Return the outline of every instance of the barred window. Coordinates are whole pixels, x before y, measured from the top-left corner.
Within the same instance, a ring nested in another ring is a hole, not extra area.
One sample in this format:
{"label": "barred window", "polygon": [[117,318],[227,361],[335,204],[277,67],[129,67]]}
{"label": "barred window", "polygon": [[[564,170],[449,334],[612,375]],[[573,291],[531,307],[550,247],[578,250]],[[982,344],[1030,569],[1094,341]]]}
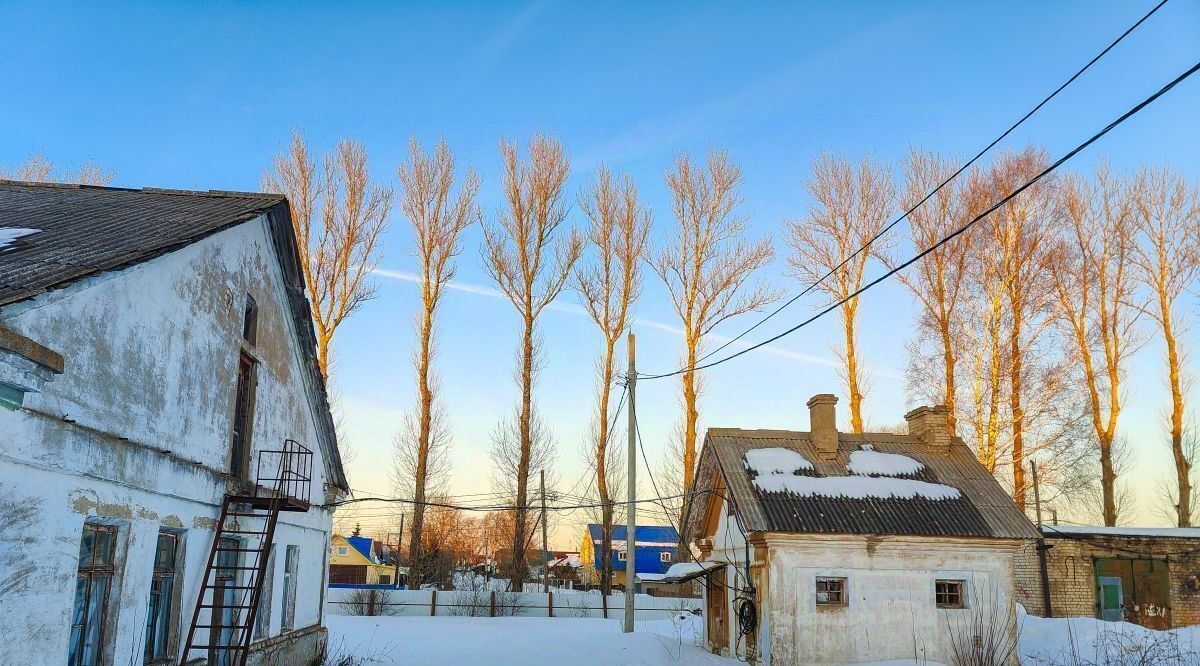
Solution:
{"label": "barred window", "polygon": [[816,604],[819,606],[841,606],[846,605],[846,578],[842,577],[818,577],[816,580]]}
{"label": "barred window", "polygon": [[176,578],[176,561],[178,550],[178,534],[166,531],[159,533],[157,543],[153,569],[145,638],[144,658],[148,662],[170,658],[170,640],[175,616],[174,597]]}
{"label": "barred window", "polygon": [[92,666],[102,663],[106,637],[104,630],[109,597],[115,574],[115,558],[116,526],[85,523],[80,544],[74,605],[73,605],[68,662],[70,666]]}
{"label": "barred window", "polygon": [[937,608],[946,608],[957,609],[965,607],[964,602],[965,581],[959,580],[937,580],[935,583],[935,600]]}

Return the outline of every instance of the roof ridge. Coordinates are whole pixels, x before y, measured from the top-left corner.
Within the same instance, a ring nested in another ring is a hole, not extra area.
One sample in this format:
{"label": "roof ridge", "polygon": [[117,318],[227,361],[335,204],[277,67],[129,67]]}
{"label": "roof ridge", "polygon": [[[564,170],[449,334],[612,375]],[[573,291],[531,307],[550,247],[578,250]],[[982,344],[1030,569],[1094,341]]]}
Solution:
{"label": "roof ridge", "polygon": [[283,200],[287,197],[281,194],[273,193],[215,189],[203,190],[197,190],[178,188],[170,188],[148,187],[138,188],[76,183],[44,181],[26,181],[0,178],[0,185],[10,185],[54,189],[81,189],[126,192],[141,192],[159,194],[172,194],[192,196],[201,196],[239,198],[257,198],[271,200]]}

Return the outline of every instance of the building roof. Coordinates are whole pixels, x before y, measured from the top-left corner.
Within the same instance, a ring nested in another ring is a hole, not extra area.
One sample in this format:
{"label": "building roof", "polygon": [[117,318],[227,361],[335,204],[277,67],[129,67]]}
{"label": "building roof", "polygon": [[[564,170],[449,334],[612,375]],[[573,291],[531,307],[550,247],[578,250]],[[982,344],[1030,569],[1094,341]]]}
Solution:
{"label": "building roof", "polygon": [[355,536],[343,537],[351,547],[355,548],[363,557],[372,562],[378,561],[373,555],[373,539],[368,537]]}
{"label": "building roof", "polygon": [[1200,528],[1164,528],[1125,526],[1115,527],[1093,526],[1063,525],[1043,525],[1041,529],[1046,537],[1083,535],[1090,536],[1105,536],[1147,538],[1169,538],[1200,539]]}
{"label": "building roof", "polygon": [[318,427],[327,445],[322,447],[333,486],[348,490],[327,398],[325,382],[317,364],[315,336],[288,203],[282,195],[237,192],[123,188],[0,180],[0,230],[20,230],[5,235],[0,247],[0,307],[28,299],[103,272],[122,269],[177,250],[239,224],[265,216],[281,261],[292,313],[318,414]]}
{"label": "building roof", "polygon": [[[709,429],[700,459],[692,492],[713,488],[719,475],[728,492],[742,528],[747,531],[837,534],[951,536],[1034,539],[1039,536],[1033,525],[962,441],[955,439],[949,447],[926,447],[917,436],[876,433],[858,434],[838,433],[838,451],[832,460],[821,459],[808,432],[767,430]],[[685,531],[693,535],[700,525],[705,500],[688,512]],[[775,470],[780,461],[791,461],[790,470]]]}
{"label": "building roof", "polygon": [[[677,530],[672,526],[636,525],[636,545],[648,547],[677,547],[679,543],[679,535]],[[614,543],[624,543],[626,539],[627,525],[614,525],[612,539]],[[599,544],[603,536],[601,524],[588,524],[587,528],[594,544]]]}

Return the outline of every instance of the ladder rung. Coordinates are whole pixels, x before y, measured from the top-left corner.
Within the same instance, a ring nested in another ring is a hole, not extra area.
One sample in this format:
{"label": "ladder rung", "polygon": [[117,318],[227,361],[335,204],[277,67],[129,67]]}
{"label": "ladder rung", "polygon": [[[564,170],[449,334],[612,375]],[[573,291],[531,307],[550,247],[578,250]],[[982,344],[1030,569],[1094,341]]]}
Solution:
{"label": "ladder rung", "polygon": [[230,548],[218,547],[218,552],[261,552],[263,548]]}
{"label": "ladder rung", "polygon": [[230,610],[247,610],[253,607],[252,606],[246,605],[232,605],[210,604],[201,604],[200,608],[218,608]]}
{"label": "ladder rung", "polygon": [[215,650],[240,650],[249,649],[242,646],[234,645],[236,646],[210,645],[194,645],[187,649],[188,651],[195,650],[199,650],[203,649],[206,650],[210,649]]}
{"label": "ladder rung", "polygon": [[211,568],[215,569],[230,570],[258,570],[258,566],[235,566],[215,565]]}
{"label": "ladder rung", "polygon": [[252,585],[224,585],[219,587],[215,585],[207,584],[203,585],[203,589],[210,590],[251,590],[256,588]]}
{"label": "ladder rung", "polygon": [[264,518],[268,518],[269,514],[256,513],[234,512],[227,512],[225,515],[228,517],[245,517]]}
{"label": "ladder rung", "polygon": [[241,624],[230,625],[216,624],[195,624],[195,628],[220,629],[235,629],[248,630],[249,628]]}
{"label": "ladder rung", "polygon": [[265,537],[265,532],[260,530],[236,530],[224,529],[220,531],[224,534],[249,534],[264,535]]}

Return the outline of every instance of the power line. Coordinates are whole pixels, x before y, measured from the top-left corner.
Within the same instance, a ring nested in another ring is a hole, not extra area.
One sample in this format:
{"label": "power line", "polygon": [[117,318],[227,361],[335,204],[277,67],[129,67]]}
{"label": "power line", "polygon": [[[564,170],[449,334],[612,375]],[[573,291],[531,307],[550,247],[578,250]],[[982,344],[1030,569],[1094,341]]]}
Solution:
{"label": "power line", "polygon": [[[887,225],[852,253],[810,285],[742,332],[701,357],[690,369],[694,371],[708,366],[696,367],[753,331],[806,295],[871,246],[966,170],[1019,127],[1083,74],[1125,38],[1166,4],[1168,0],[1162,0],[1127,29],[1063,83],[1017,121],[961,166],[919,201]],[[686,367],[667,374],[643,377],[648,379],[680,374],[690,370]]]}
{"label": "power line", "polygon": [[[396,503],[469,511],[495,512],[499,511],[540,510],[540,504],[520,506],[514,505],[459,505],[441,502],[427,501],[419,501],[407,498],[389,497],[364,497],[344,500],[326,504],[320,506],[327,508],[334,508],[354,504],[369,502]],[[658,503],[668,500],[686,498],[691,496],[707,494],[711,490],[702,490],[686,493],[632,500],[635,504]],[[590,502],[573,505],[561,505],[547,506],[547,510],[560,511],[569,511],[579,509],[604,507],[605,503]]]}
{"label": "power line", "polygon": [[924,250],[861,287],[849,295],[835,302],[799,324],[765,340],[712,362],[657,375],[638,375],[642,379],[656,379],[674,376],[689,371],[697,371],[713,367],[770,344],[804,327],[854,299],[871,288],[926,256],[968,230],[978,222],[1024,191],[1153,102],[1180,83],[1200,70],[1200,61],[1183,73],[1113,121],[1101,130],[1060,158],[1034,177],[993,205],[987,210]]}

